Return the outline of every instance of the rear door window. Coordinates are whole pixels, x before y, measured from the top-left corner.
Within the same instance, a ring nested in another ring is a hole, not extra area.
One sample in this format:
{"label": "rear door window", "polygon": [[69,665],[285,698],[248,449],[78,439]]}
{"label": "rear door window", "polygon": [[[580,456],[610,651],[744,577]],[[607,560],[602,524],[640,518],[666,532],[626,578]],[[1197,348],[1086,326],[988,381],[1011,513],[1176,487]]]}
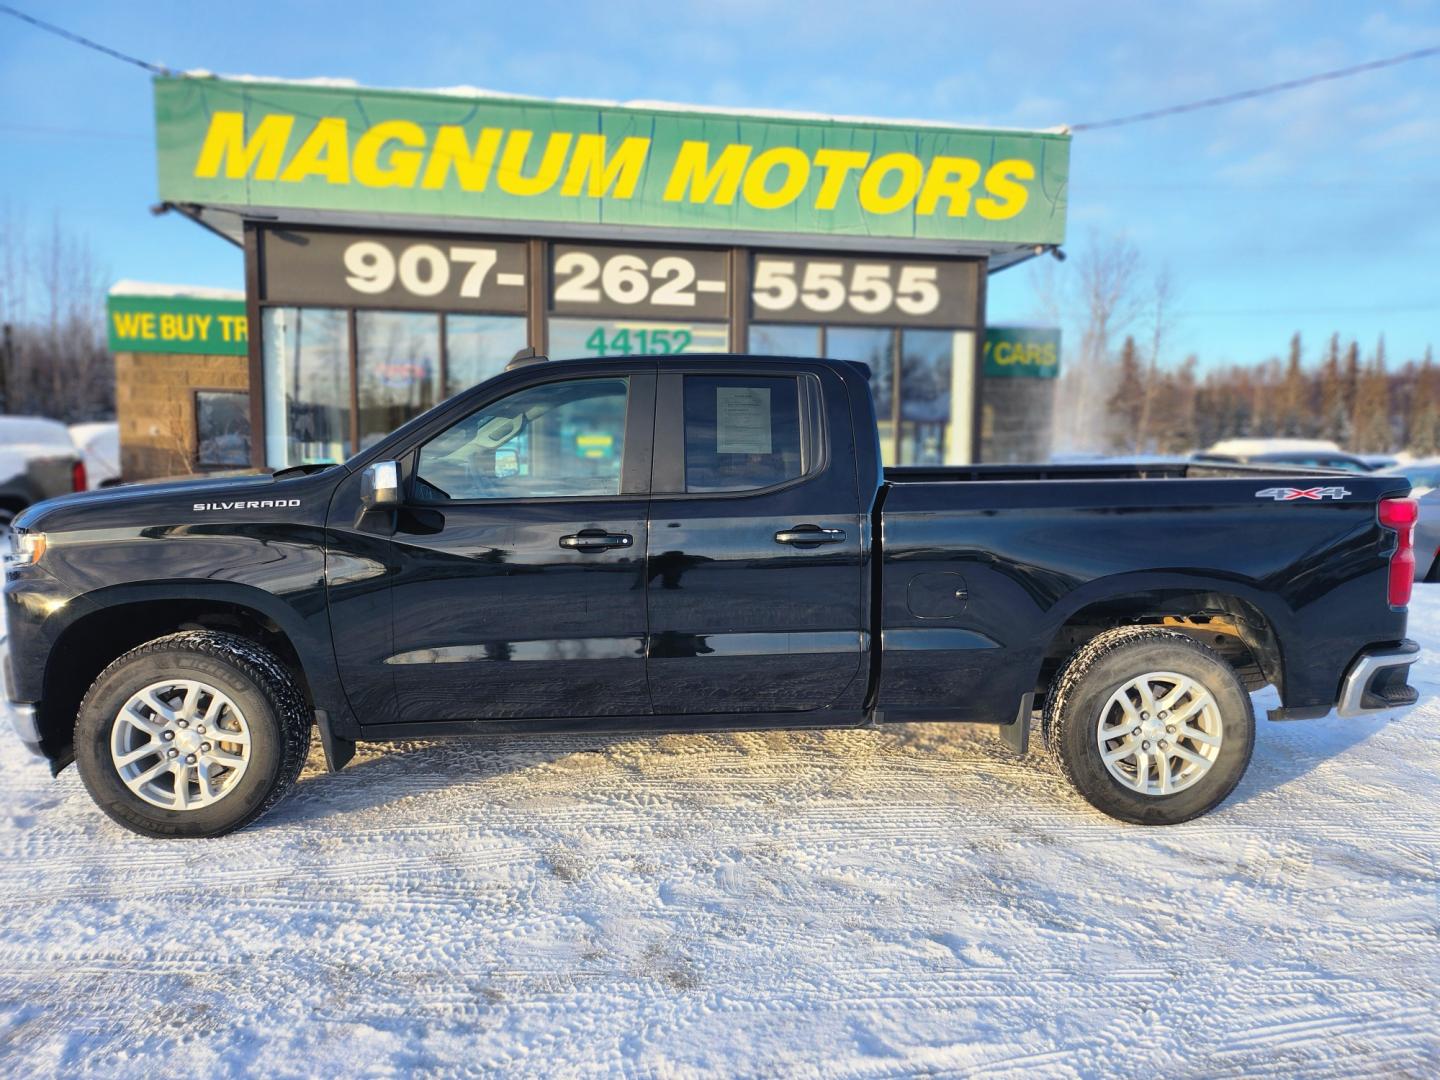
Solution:
{"label": "rear door window", "polygon": [[684,384],[685,490],[691,493],[744,491],[772,487],[800,477],[806,470],[798,379],[791,377],[685,375]]}

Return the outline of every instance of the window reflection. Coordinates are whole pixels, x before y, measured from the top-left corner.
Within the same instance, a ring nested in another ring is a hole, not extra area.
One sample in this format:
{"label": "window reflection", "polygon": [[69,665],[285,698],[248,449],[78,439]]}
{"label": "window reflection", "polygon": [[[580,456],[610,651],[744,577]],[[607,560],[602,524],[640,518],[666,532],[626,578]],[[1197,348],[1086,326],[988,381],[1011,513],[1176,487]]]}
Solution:
{"label": "window reflection", "polygon": [[618,495],[620,488],[628,381],[624,378],[590,378],[543,384],[517,391],[472,413],[424,445],[417,471],[416,496],[426,502]]}
{"label": "window reflection", "polygon": [[767,324],[752,324],[749,329],[749,354],[763,356],[812,357],[822,356],[819,326]]}
{"label": "window reflection", "polygon": [[684,381],[685,485],[686,492],[733,491],[764,488],[801,476],[801,445],[797,382],[794,378],[688,375]]}
{"label": "window reflection", "polygon": [[279,307],[263,310],[263,356],[266,411],[266,460],[273,466],[343,460],[350,455],[350,395],[348,333],[346,312],[334,309]]}
{"label": "window reflection", "polygon": [[526,321],[523,316],[446,315],[447,384],[444,396],[452,396],[502,373],[506,365],[527,343]]}
{"label": "window reflection", "polygon": [[974,393],[973,378],[975,334],[970,331],[932,330],[905,330],[901,336],[901,422],[898,452],[900,464],[956,464],[971,461],[972,450]]}
{"label": "window reflection", "polygon": [[440,349],[438,316],[433,314],[362,311],[356,314],[360,449],[372,445],[405,422],[437,403],[438,376]]}
{"label": "window reflection", "polygon": [[829,358],[866,363],[871,369],[870,386],[875,403],[883,463],[895,464],[893,411],[894,405],[893,351],[894,331],[888,328],[855,328],[829,327],[826,333],[826,352]]}
{"label": "window reflection", "polygon": [[195,393],[196,463],[198,467],[244,467],[250,464],[250,436],[249,393],[242,391],[201,391]]}
{"label": "window reflection", "polygon": [[952,331],[906,330],[901,334],[901,419],[898,460],[900,464],[942,464],[947,461],[946,440],[950,420],[953,341],[954,335]]}

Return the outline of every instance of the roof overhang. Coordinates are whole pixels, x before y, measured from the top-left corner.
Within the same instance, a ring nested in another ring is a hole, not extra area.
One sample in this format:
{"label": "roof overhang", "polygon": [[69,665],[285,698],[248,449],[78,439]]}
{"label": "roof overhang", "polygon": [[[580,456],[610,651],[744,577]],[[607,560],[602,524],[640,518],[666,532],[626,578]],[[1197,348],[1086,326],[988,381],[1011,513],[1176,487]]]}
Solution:
{"label": "roof overhang", "polygon": [[1007,268],[1047,251],[1054,245],[1008,244],[908,238],[794,234],[728,229],[672,229],[655,227],[476,219],[440,216],[244,206],[214,206],[194,204],[163,204],[163,208],[178,212],[241,247],[246,222],[261,226],[326,227],[351,230],[538,238],[627,243],[651,243],[684,246],[735,246],[769,250],[812,250],[987,259],[990,273]]}

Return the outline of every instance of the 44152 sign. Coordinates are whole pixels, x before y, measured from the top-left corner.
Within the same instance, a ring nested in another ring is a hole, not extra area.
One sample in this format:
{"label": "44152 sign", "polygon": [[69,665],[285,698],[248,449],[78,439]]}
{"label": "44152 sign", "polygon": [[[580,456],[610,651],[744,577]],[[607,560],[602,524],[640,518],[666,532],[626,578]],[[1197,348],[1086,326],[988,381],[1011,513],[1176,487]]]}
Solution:
{"label": "44152 sign", "polygon": [[653,355],[671,355],[683,353],[690,348],[694,340],[693,331],[682,327],[665,328],[661,327],[631,328],[622,327],[609,332],[607,326],[597,326],[584,342],[590,354],[596,356]]}

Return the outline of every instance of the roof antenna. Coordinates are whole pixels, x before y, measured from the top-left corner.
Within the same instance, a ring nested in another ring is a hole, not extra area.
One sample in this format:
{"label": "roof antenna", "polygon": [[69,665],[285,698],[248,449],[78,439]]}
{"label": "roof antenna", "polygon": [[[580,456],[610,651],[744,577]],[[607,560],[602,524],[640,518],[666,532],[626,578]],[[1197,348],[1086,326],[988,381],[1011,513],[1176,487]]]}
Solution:
{"label": "roof antenna", "polygon": [[538,353],[534,346],[528,346],[517,351],[507,364],[505,370],[508,371],[534,364],[548,362],[548,356]]}

